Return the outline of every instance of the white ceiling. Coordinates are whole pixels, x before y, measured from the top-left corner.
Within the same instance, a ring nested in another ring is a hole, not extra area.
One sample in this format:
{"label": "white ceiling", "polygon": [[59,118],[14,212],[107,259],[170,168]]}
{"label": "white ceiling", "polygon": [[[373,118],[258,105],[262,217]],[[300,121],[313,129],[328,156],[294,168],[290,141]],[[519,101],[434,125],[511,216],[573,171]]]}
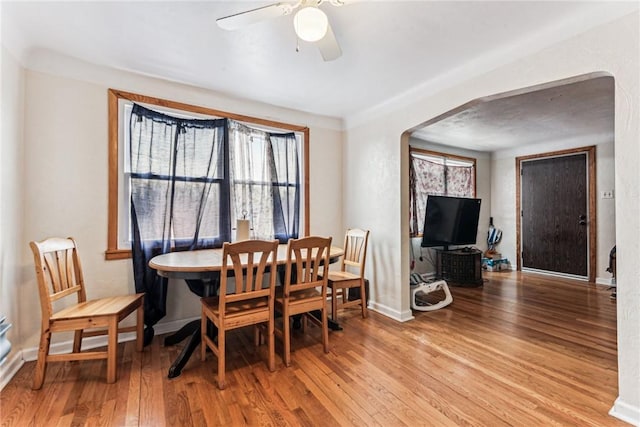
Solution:
{"label": "white ceiling", "polygon": [[291,15],[277,18],[232,32],[219,29],[215,22],[217,18],[274,3],[270,1],[207,1],[37,2],[4,0],[0,3],[2,18],[2,44],[28,68],[39,52],[51,51],[93,63],[210,89],[226,94],[326,116],[344,119],[347,125],[372,110],[426,90],[433,84],[464,79],[594,26],[638,9],[637,2],[512,1],[508,2],[465,1],[347,1],[346,6],[338,7],[325,3],[320,7],[326,12],[344,55],[333,62],[324,62],[314,45],[302,42],[298,53]]}
{"label": "white ceiling", "polygon": [[443,114],[413,133],[413,136],[428,142],[480,151],[495,151],[523,145],[576,140],[583,145],[614,141],[614,77],[595,75],[571,79],[567,81],[550,83],[536,88],[527,88],[508,94],[500,94],[480,100],[474,100],[453,111]]}

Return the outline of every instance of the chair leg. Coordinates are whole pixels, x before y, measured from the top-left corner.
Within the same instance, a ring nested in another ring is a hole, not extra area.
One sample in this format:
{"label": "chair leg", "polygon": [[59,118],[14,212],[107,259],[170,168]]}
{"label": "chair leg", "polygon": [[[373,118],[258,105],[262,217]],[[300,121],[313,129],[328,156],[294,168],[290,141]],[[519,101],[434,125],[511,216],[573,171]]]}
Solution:
{"label": "chair leg", "polygon": [[290,320],[287,309],[285,308],[282,318],[283,324],[283,331],[284,353],[284,360],[285,366],[289,367],[291,365],[290,358]]}
{"label": "chair leg", "polygon": [[362,308],[362,317],[365,318],[367,317],[366,289],[364,280],[361,281],[360,290],[360,296]]}
{"label": "chair leg", "polygon": [[143,351],[144,343],[144,301],[145,300],[141,299],[140,304],[136,311],[137,320],[136,318],[136,350],[139,352]]}
{"label": "chair leg", "polygon": [[74,331],[73,351],[72,349],[73,353],[77,353],[81,352],[81,347],[83,334],[83,330],[82,329]]}
{"label": "chair leg", "polygon": [[255,325],[253,326],[254,334],[254,345],[257,349],[262,343],[262,330],[260,325]]}
{"label": "chair leg", "polygon": [[322,338],[323,342],[324,350],[325,353],[329,353],[328,327],[328,319],[327,312],[325,308],[324,307],[321,311],[322,321]]}
{"label": "chair leg", "polygon": [[222,390],[226,387],[225,378],[225,371],[226,333],[224,329],[220,328],[218,331],[218,355],[217,353],[218,361],[218,388]]}
{"label": "chair leg", "polygon": [[118,335],[118,318],[115,316],[111,316],[109,320],[108,331],[107,365],[107,383],[115,383],[117,376],[117,357]]}
{"label": "chair leg", "polygon": [[334,284],[332,288],[331,297],[331,303],[332,307],[331,316],[333,321],[337,322],[337,305],[338,307],[337,300],[338,287]]}
{"label": "chair leg", "polygon": [[42,333],[38,352],[38,357],[34,373],[34,380],[32,388],[35,390],[37,390],[41,388],[43,384],[45,376],[47,364],[46,360],[49,353],[50,344],[51,338],[51,332],[47,331]]}
{"label": "chair leg", "polygon": [[206,353],[208,345],[206,332],[207,330],[207,317],[205,313],[203,308],[201,316],[201,342],[200,347],[201,355],[201,360],[203,363],[206,359]]}
{"label": "chair leg", "polygon": [[268,367],[271,372],[275,371],[275,339],[274,322],[274,318],[272,315],[267,324],[267,330],[268,352]]}

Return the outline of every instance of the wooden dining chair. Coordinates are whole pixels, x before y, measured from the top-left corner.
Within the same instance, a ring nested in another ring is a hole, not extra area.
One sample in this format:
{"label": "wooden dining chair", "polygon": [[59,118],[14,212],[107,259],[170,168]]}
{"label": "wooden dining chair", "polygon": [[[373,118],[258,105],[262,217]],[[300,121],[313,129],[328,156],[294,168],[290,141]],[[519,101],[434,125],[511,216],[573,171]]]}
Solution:
{"label": "wooden dining chair", "polygon": [[[39,242],[33,241],[29,243],[33,253],[39,292],[42,317],[40,344],[34,376],[33,389],[40,389],[43,384],[48,363],[57,361],[103,359],[107,359],[107,383],[114,383],[117,378],[118,332],[136,332],[136,350],[143,351],[143,305],[144,293],[101,298],[87,301],[84,280],[75,240],[71,238],[59,238],[53,237]],[[75,331],[72,353],[62,354],[49,354],[52,332]],[[107,350],[81,352],[82,338],[108,334]],[[118,328],[119,322],[135,311],[137,315],[135,326]],[[68,302],[75,296],[74,303]]]}
{"label": "wooden dining chair", "polygon": [[[360,305],[363,319],[367,317],[367,301],[364,275],[369,231],[355,228],[347,230],[344,243],[344,254],[342,258],[339,271],[330,271],[328,277],[328,287],[331,292],[332,320],[337,321],[337,312],[339,308],[344,308],[356,305]],[[359,297],[350,299],[348,290],[351,288],[359,288]],[[338,298],[341,299],[340,305]]]}
{"label": "wooden dining chair", "polygon": [[[291,363],[290,357],[291,341],[290,327],[292,316],[303,314],[304,326],[307,319],[321,326],[323,347],[325,353],[329,353],[328,330],[328,321],[326,308],[327,286],[327,274],[330,256],[331,238],[312,236],[298,239],[290,239],[287,246],[287,257],[284,280],[284,285],[276,289],[275,307],[276,311],[282,314],[282,329],[276,328],[276,335],[282,339],[284,344],[284,364],[289,367]],[[311,312],[320,312],[320,319],[311,314]]]}
{"label": "wooden dining chair", "polygon": [[[268,367],[270,371],[275,371],[274,312],[274,297],[276,274],[278,241],[248,240],[234,243],[224,243],[223,250],[219,295],[202,298],[201,335],[201,360],[206,361],[206,349],[210,348],[218,360],[218,387],[223,390],[226,386],[225,375],[225,352],[227,332],[234,329],[252,325],[256,328],[254,332],[257,346],[259,339],[258,325],[265,325],[268,348]],[[207,321],[211,321],[218,328],[217,343],[207,334]],[[235,279],[235,286],[231,287],[229,275]]]}

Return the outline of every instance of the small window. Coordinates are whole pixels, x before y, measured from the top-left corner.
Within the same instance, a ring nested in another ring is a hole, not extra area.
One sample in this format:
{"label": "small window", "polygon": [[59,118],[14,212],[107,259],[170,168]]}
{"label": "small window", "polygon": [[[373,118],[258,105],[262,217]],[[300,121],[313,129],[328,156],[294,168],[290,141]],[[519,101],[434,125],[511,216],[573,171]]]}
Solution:
{"label": "small window", "polygon": [[410,175],[410,237],[422,236],[427,198],[430,195],[436,195],[460,197],[476,197],[476,159],[436,152],[410,147],[409,153],[410,157],[409,169]]}

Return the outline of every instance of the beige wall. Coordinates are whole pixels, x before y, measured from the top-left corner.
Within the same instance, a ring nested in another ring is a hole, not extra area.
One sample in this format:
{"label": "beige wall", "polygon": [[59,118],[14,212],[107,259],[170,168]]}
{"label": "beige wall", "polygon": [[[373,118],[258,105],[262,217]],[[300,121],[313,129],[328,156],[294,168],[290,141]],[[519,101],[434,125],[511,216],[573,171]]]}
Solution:
{"label": "beige wall", "polygon": [[[373,259],[367,268],[367,276],[372,279],[372,304],[375,309],[400,320],[410,319],[408,278],[409,274],[408,197],[406,146],[408,138],[404,132],[473,99],[599,71],[607,72],[614,76],[616,107],[615,137],[616,241],[618,248],[618,315],[619,397],[612,412],[620,417],[640,423],[640,289],[640,270],[636,267],[640,255],[640,195],[638,187],[640,157],[639,126],[640,90],[638,86],[639,50],[638,29],[640,25],[637,12],[631,15],[554,45],[456,85],[426,94],[421,98],[413,96],[414,101],[378,117],[372,115],[347,131],[345,153],[344,208],[344,224],[357,223],[370,229],[372,236],[370,250]],[[492,204],[501,202],[500,193],[494,186]]]}
{"label": "beige wall", "polygon": [[492,155],[492,195],[491,210],[496,226],[503,230],[503,240],[498,246],[498,250],[510,260],[514,270],[516,265],[516,195],[518,191],[515,187],[516,173],[515,169],[516,157],[550,152],[592,145],[596,145],[596,216],[597,220],[596,277],[597,282],[604,284],[610,284],[611,274],[606,271],[609,260],[609,252],[615,243],[616,224],[615,219],[615,199],[601,199],[599,191],[615,189],[615,173],[614,150],[613,141],[599,137],[588,140],[583,139],[563,141],[556,141],[499,151]]}
{"label": "beige wall", "polygon": [[[102,68],[42,52],[38,58],[31,58],[36,68],[24,71],[24,138],[12,145],[14,150],[24,145],[24,161],[16,162],[16,153],[3,160],[3,179],[5,163],[25,167],[24,183],[10,175],[8,186],[16,189],[15,198],[24,203],[22,217],[13,213],[11,222],[21,225],[17,231],[8,234],[13,225],[2,223],[2,238],[10,238],[14,245],[10,248],[18,268],[26,273],[20,279],[3,288],[3,306],[11,307],[15,323],[20,323],[20,333],[14,336],[16,349],[27,359],[33,359],[38,342],[40,318],[38,300],[34,298],[36,286],[32,257],[27,242],[51,236],[74,236],[78,242],[90,298],[134,291],[131,260],[105,261],[107,227],[107,88],[113,88],[258,117],[310,127],[310,229],[312,234],[332,236],[341,243],[343,234],[341,202],[342,198],[342,123],[337,120],[274,107],[250,101],[230,98],[205,90]],[[199,302],[182,281],[171,281],[166,316],[158,325],[156,333],[175,329],[187,320],[199,316]],[[14,121],[16,139],[22,124],[16,111]],[[54,347],[69,338],[64,336],[53,340]]]}
{"label": "beige wall", "polygon": [[[596,71],[610,72],[616,79],[615,199],[618,254],[618,274],[619,398],[613,410],[617,416],[640,419],[640,290],[640,270],[636,269],[640,253],[640,195],[638,187],[640,156],[638,113],[640,109],[638,17],[637,13],[468,80],[418,98],[383,116],[371,115],[343,135],[336,121],[217,94],[200,89],[92,66],[39,51],[30,61],[32,71],[24,72],[2,49],[2,187],[2,224],[0,228],[2,247],[2,300],[0,308],[20,318],[14,345],[20,350],[35,346],[39,320],[31,258],[27,245],[28,240],[54,234],[76,235],[81,246],[86,275],[95,282],[94,295],[132,290],[130,261],[103,261],[106,244],[106,88],[111,87],[260,117],[311,126],[312,152],[320,152],[319,159],[311,159],[312,232],[341,238],[344,227],[357,226],[372,230],[367,275],[372,283],[372,307],[398,320],[411,319],[407,279],[409,273],[408,228],[407,137],[403,132],[471,100],[480,97]],[[167,322],[197,315],[197,304],[184,286],[172,285]],[[7,213],[5,201],[16,206]],[[16,86],[18,92],[6,91],[7,86]],[[499,202],[494,189],[492,204]],[[4,119],[14,123],[6,129]],[[23,125],[22,105],[26,106]],[[24,84],[24,98],[19,89]],[[21,144],[26,152],[23,161]]]}
{"label": "beige wall", "polygon": [[[23,180],[24,175],[21,169],[22,161],[24,90],[24,71],[3,46],[2,51],[0,91],[1,96],[0,147],[0,316],[6,316],[6,322],[13,325],[6,336],[12,344],[13,349],[6,360],[14,360],[20,346],[22,327],[20,320],[20,310],[17,303],[20,299],[22,274],[20,255],[25,246],[21,238],[23,201],[19,183]],[[6,362],[0,369],[0,389],[8,378],[4,374],[11,364]]]}

